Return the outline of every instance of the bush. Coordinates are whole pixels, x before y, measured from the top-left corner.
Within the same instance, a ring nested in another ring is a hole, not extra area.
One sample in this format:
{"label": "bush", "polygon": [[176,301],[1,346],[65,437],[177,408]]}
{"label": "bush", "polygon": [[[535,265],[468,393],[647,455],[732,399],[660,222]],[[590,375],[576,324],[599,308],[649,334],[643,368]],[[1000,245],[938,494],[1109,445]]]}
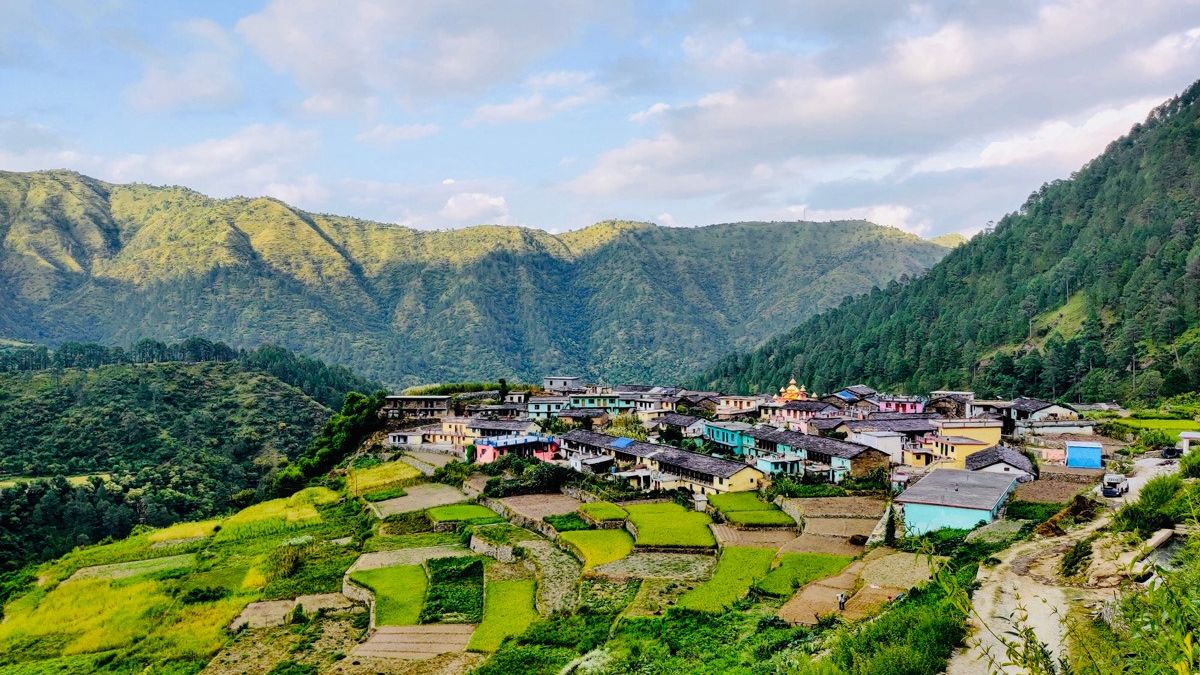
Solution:
{"label": "bush", "polygon": [[315,675],[319,672],[316,666],[308,664],[304,664],[290,660],[285,660],[276,664],[266,675]]}
{"label": "bush", "polygon": [[1008,503],[1005,513],[1005,517],[1010,520],[1029,520],[1039,524],[1046,521],[1068,505],[1064,503],[1042,503],[1019,500],[1013,500]]}
{"label": "bush", "polygon": [[218,601],[224,598],[230,593],[226,588],[220,587],[205,586],[190,589],[181,597],[181,601],[185,604],[195,604]]}
{"label": "bush", "polygon": [[1160,529],[1173,526],[1176,517],[1171,508],[1176,497],[1183,489],[1183,480],[1176,474],[1165,474],[1151,479],[1143,487],[1137,501],[1125,504],[1117,512],[1113,522],[1118,530],[1135,531],[1140,535],[1145,537]]}
{"label": "bush", "polygon": [[[489,479],[485,487],[484,494],[489,497],[498,498],[520,495],[558,492],[563,485],[576,474],[571,469],[553,464],[539,462],[525,470],[519,478],[507,479],[495,478]],[[515,456],[509,455],[502,459]]]}
{"label": "bush", "polygon": [[421,623],[480,623],[483,611],[483,560],[479,556],[431,559],[427,562],[430,580],[425,605],[420,614]]}
{"label": "bush", "polygon": [[1065,577],[1070,577],[1074,576],[1079,572],[1081,567],[1092,557],[1092,545],[1098,538],[1099,534],[1094,534],[1075,543],[1064,555],[1060,563],[1060,574]]}
{"label": "bush", "polygon": [[476,468],[474,465],[456,460],[453,460],[435,470],[432,477],[434,482],[450,485],[456,487],[461,487],[466,479],[470,477]]}
{"label": "bush", "polygon": [[768,501],[773,501],[776,496],[794,498],[837,497],[847,495],[846,490],[836,485],[825,483],[806,482],[787,475],[772,476],[772,485],[764,491],[764,495]]}

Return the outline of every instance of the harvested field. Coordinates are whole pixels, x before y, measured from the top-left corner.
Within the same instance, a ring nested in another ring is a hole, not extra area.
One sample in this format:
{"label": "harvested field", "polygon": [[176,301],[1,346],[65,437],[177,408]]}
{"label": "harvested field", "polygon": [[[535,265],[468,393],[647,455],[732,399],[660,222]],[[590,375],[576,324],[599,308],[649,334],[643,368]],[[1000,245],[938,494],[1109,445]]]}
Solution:
{"label": "harvested field", "polygon": [[793,624],[815,625],[821,616],[837,613],[838,609],[837,596],[841,593],[850,594],[858,581],[859,573],[864,565],[860,560],[852,563],[838,575],[813,582],[805,586],[790,600],[782,606],[778,612],[780,618]]}
{"label": "harvested field", "polygon": [[800,498],[786,500],[799,509],[806,519],[823,517],[834,518],[868,518],[876,520],[882,517],[886,506],[886,500],[872,497],[822,497],[820,498]]}
{"label": "harvested field", "polygon": [[237,631],[243,626],[250,628],[258,628],[283,625],[287,617],[297,605],[302,606],[306,613],[313,613],[320,609],[333,610],[350,608],[354,604],[340,593],[331,593],[301,596],[295,599],[250,603],[230,625],[231,630]]}
{"label": "harvested field", "polygon": [[437,467],[441,467],[459,458],[454,455],[443,453],[420,451],[407,451],[405,455],[409,456],[421,462]]}
{"label": "harvested field", "polygon": [[793,530],[757,529],[742,530],[723,524],[713,524],[711,528],[717,540],[722,547],[732,546],[770,548],[778,549],[799,538]]}
{"label": "harvested field", "polygon": [[670,607],[675,605],[679,598],[685,593],[695,588],[698,582],[674,579],[661,579],[649,578],[643,580],[634,599],[627,608],[625,615],[632,617],[644,617],[661,616]]}
{"label": "harvested field", "polygon": [[560,493],[512,496],[498,500],[521,515],[534,520],[541,520],[546,516],[563,514],[575,512],[583,502]]}
{"label": "harvested field", "polygon": [[401,461],[394,461],[360,469],[350,469],[347,481],[353,495],[360,495],[391,486],[404,486],[410,484],[422,475],[421,471],[409,464]]}
{"label": "harvested field", "polygon": [[458,503],[466,501],[467,497],[463,492],[451,486],[435,483],[414,485],[406,488],[407,496],[373,503],[369,505],[378,517],[384,518],[390,515],[428,509],[434,507]]}
{"label": "harvested field", "polygon": [[855,556],[861,553],[864,547],[850,544],[847,537],[821,535],[806,532],[781,547],[780,552],[822,553]]}
{"label": "harvested field", "polygon": [[890,602],[902,592],[891,587],[865,586],[856,593],[847,602],[845,611],[842,615],[847,619],[853,621],[862,619],[875,614],[885,605]]}
{"label": "harvested field", "polygon": [[710,577],[717,561],[716,556],[697,554],[667,553],[633,553],[623,559],[594,568],[591,573],[615,579],[652,578],[703,580]]}
{"label": "harvested field", "polygon": [[1075,495],[1090,488],[1088,484],[1064,480],[1055,480],[1044,473],[1042,479],[1020,484],[1017,488],[1014,499],[1042,503],[1061,503],[1070,502]]}
{"label": "harvested field", "polygon": [[93,566],[81,568],[69,577],[68,581],[75,581],[85,579],[117,579],[170,570],[190,567],[195,564],[195,554],[185,554],[128,562]]}
{"label": "harvested field", "polygon": [[521,544],[534,560],[540,573],[536,601],[538,610],[544,615],[548,615],[556,611],[573,609],[578,601],[577,583],[581,572],[581,565],[575,558],[544,539],[534,539]]}
{"label": "harvested field", "polygon": [[404,565],[419,565],[427,560],[448,557],[464,556],[473,554],[469,549],[459,546],[435,546],[433,547],[409,548],[365,553],[347,570],[347,574],[362,570],[367,570]]}
{"label": "harvested field", "polygon": [[475,629],[472,624],[442,625],[436,625],[388,626],[376,629],[369,639],[352,650],[351,655],[355,657],[417,660],[428,659],[441,654],[465,651]]}
{"label": "harvested field", "polygon": [[812,517],[805,519],[804,533],[809,534],[836,537],[849,537],[855,535],[869,536],[877,523],[877,519],[857,518],[844,518]]}
{"label": "harvested field", "polygon": [[885,587],[906,591],[929,580],[931,576],[930,561],[927,557],[919,554],[899,552],[879,554],[886,549],[879,548],[874,550],[865,562],[860,576],[866,585]]}

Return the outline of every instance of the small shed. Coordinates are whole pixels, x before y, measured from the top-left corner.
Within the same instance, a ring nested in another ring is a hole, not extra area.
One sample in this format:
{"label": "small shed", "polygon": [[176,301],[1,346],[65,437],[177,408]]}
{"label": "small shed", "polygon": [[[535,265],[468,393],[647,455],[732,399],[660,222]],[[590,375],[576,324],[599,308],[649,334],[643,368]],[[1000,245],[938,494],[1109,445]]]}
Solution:
{"label": "small shed", "polygon": [[1099,469],[1103,467],[1103,447],[1101,443],[1090,441],[1068,441],[1065,443],[1066,449],[1066,466],[1072,468]]}

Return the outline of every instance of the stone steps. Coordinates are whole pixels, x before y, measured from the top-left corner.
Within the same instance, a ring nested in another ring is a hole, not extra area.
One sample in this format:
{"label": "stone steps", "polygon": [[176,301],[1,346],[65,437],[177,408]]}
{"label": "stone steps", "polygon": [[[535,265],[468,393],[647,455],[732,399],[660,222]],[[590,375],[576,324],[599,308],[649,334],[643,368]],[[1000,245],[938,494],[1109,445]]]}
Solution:
{"label": "stone steps", "polygon": [[413,626],[379,626],[366,641],[356,646],[351,652],[353,656],[362,657],[422,660],[431,658],[442,654],[464,652],[476,627],[472,624],[430,624]]}

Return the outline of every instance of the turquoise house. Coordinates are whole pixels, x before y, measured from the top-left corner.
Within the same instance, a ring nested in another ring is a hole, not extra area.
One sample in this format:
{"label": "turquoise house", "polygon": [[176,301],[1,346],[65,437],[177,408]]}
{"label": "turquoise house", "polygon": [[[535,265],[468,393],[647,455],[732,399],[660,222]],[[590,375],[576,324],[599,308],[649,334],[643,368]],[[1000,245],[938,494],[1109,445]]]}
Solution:
{"label": "turquoise house", "polygon": [[981,524],[991,523],[999,517],[1005,503],[1016,487],[1018,482],[1015,476],[998,473],[974,472],[952,469],[934,469],[893,500],[902,507],[905,531],[912,536],[947,528],[973,529]]}
{"label": "turquoise house", "polygon": [[611,418],[622,414],[631,413],[635,410],[636,404],[632,398],[610,393],[611,394],[570,394],[569,399],[569,407],[575,409],[603,409]]}
{"label": "turquoise house", "polygon": [[755,447],[755,439],[747,433],[755,428],[751,425],[740,422],[727,422],[705,421],[704,438],[725,448],[737,456],[749,455]]}

